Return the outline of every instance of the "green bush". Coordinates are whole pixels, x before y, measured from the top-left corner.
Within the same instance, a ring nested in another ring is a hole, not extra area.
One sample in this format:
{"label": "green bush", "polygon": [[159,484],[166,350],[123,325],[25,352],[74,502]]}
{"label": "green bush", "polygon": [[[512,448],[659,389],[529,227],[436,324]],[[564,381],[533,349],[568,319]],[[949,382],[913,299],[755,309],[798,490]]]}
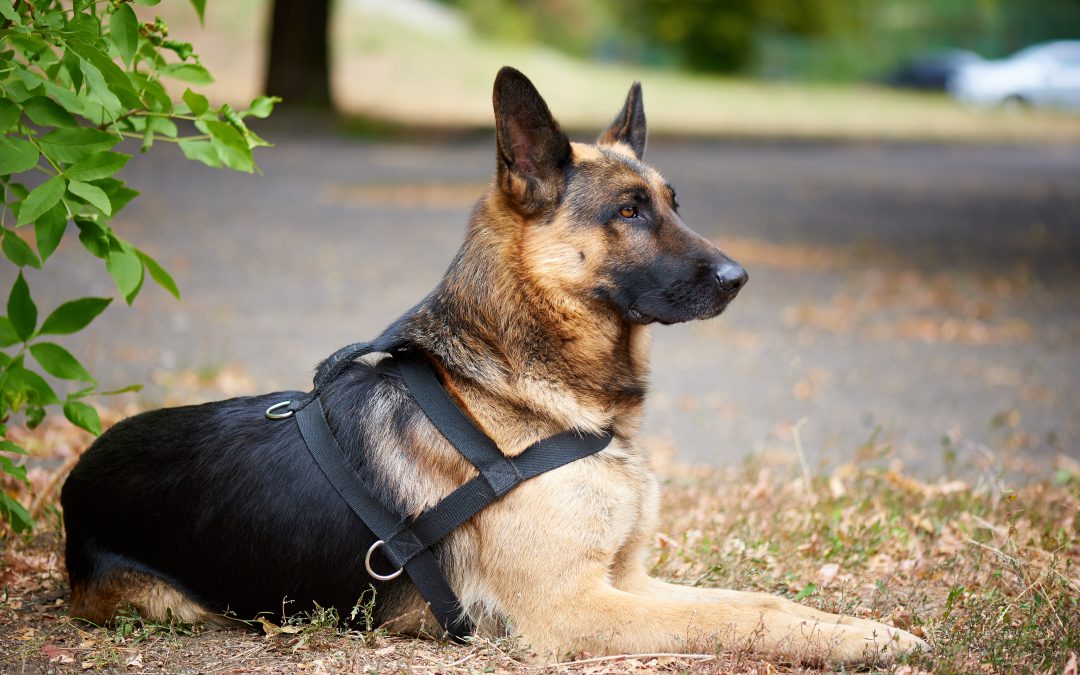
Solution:
{"label": "green bush", "polygon": [[[115,176],[132,156],[115,148],[125,138],[139,139],[144,153],[158,141],[176,143],[186,156],[211,166],[254,172],[253,147],[269,145],[245,126],[245,117],[268,117],[277,99],[261,96],[240,112],[227,104],[213,108],[206,97],[186,88],[180,101],[174,101],[161,82],[164,77],[199,86],[213,81],[189,44],[171,39],[163,21],[140,22],[129,0],[0,0],[0,231],[0,246],[5,258],[19,270],[7,296],[6,315],[0,319],[0,475],[26,482],[26,469],[13,459],[26,451],[7,436],[13,415],[21,415],[30,429],[41,423],[50,407],[60,407],[69,421],[95,435],[101,433],[99,413],[85,401],[89,396],[119,392],[98,392],[94,379],[73,355],[49,338],[81,331],[111,303],[111,298],[84,297],[60,304],[41,321],[27,280],[47,279],[43,272],[25,274],[25,267],[40,270],[70,230],[91,255],[101,260],[124,300],[131,305],[148,276],[179,299],[179,290],[170,275],[154,259],[115,232],[109,221],[138,194]],[[16,533],[33,527],[32,515],[0,486],[0,516]],[[60,396],[43,374],[77,384]],[[206,0],[190,0],[201,21]],[[155,5],[161,0],[135,0],[138,5]]]}

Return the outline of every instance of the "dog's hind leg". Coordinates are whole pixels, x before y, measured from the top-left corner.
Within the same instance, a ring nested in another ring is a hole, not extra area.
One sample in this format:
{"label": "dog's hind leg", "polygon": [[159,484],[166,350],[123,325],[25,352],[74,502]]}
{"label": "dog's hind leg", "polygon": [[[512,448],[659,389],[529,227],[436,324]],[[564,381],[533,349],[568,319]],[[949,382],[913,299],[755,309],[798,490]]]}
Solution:
{"label": "dog's hind leg", "polygon": [[72,583],[71,615],[98,625],[106,625],[120,612],[133,609],[141,618],[162,623],[172,620],[187,623],[205,623],[216,624],[222,617],[209,611],[164,580],[146,573],[125,569],[113,569],[100,578]]}

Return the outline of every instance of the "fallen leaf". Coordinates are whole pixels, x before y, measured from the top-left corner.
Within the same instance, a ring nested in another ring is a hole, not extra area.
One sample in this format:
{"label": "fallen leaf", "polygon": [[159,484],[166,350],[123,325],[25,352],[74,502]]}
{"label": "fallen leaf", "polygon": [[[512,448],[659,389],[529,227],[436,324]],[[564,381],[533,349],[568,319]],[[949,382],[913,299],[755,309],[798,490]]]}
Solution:
{"label": "fallen leaf", "polygon": [[59,663],[74,663],[74,658],[66,650],[52,643],[47,643],[41,647],[41,652],[50,662]]}

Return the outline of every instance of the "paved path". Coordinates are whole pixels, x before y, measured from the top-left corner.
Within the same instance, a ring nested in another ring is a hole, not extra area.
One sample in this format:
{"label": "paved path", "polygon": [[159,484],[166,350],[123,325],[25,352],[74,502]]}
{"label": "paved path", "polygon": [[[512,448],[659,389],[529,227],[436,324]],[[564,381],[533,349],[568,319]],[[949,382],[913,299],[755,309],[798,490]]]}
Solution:
{"label": "paved path", "polygon": [[[714,321],[655,330],[653,391],[645,431],[654,447],[674,444],[683,460],[736,464],[749,452],[792,451],[794,424],[809,459],[849,460],[874,433],[923,473],[936,473],[945,459],[941,438],[951,433],[962,462],[988,449],[1046,465],[1058,452],[1077,457],[1080,440],[1080,152],[1055,149],[852,145],[752,145],[656,141],[647,157],[677,186],[687,221],[746,265],[751,283],[725,315]],[[181,304],[149,285],[132,310],[117,303],[85,334],[67,342],[107,388],[133,381],[156,382],[141,395],[151,402],[167,398],[173,370],[209,371],[237,363],[252,377],[251,388],[307,388],[313,364],[342,344],[371,337],[434,286],[460,242],[469,207],[494,165],[489,139],[448,143],[395,144],[278,134],[276,148],[259,153],[264,177],[209,170],[164,147],[132,160],[125,177],[144,194],[122,213],[116,229],[159,258],[174,274],[185,296]],[[76,249],[70,232],[47,283],[30,281],[43,311],[79,293],[113,294],[108,276]]]}

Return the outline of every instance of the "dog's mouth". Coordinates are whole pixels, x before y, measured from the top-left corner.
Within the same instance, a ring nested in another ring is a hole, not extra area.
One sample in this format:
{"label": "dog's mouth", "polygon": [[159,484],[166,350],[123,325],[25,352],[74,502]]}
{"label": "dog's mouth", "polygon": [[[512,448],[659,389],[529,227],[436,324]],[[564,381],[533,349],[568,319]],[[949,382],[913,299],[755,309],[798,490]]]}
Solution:
{"label": "dog's mouth", "polygon": [[632,306],[625,311],[624,316],[629,322],[641,325],[656,323],[663,325],[670,325],[695,320],[703,320],[713,318],[722,313],[730,303],[729,299],[703,311],[692,311],[670,316],[656,315],[645,312],[638,306]]}

